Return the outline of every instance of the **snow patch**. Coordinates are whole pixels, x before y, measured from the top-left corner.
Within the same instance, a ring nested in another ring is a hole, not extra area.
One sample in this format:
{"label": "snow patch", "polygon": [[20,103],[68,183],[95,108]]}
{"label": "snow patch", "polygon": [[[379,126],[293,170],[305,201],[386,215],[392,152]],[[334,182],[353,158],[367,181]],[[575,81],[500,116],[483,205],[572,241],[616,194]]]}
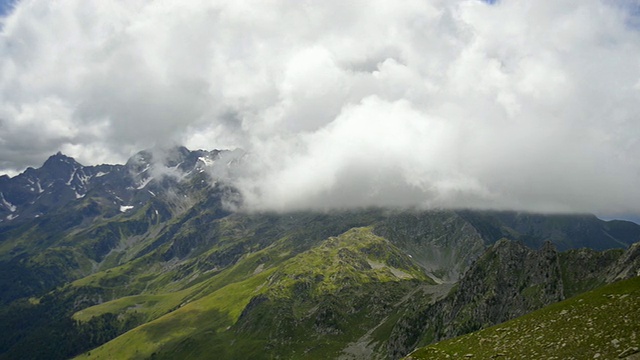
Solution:
{"label": "snow patch", "polygon": [[83,174],[82,175],[78,175],[78,178],[83,186],[85,186],[87,185],[89,181],[92,177],[85,174],[83,170]]}
{"label": "snow patch", "polygon": [[151,165],[152,164],[146,164],[143,170],[137,173],[136,175],[140,175],[144,173],[145,172],[150,169]]}
{"label": "snow patch", "polygon": [[137,188],[138,190],[142,189],[148,185],[150,181],[152,181],[154,177],[150,176],[144,180],[143,181]]}
{"label": "snow patch", "polygon": [[124,212],[123,213],[134,208],[134,206],[120,206],[120,212]]}
{"label": "snow patch", "polygon": [[96,179],[97,177],[101,177],[106,175],[110,173],[108,172],[99,172],[95,175]]}
{"label": "snow patch", "polygon": [[[0,192],[0,199],[3,205],[11,212],[15,212],[17,209],[17,207],[9,202],[5,199],[3,193]],[[9,220],[11,220],[10,218]]]}
{"label": "snow patch", "polygon": [[157,195],[155,193],[149,190],[147,190],[151,195],[155,197]]}
{"label": "snow patch", "polygon": [[79,194],[76,190],[75,195],[76,199],[84,198],[83,197],[87,194],[81,194],[83,195]]}
{"label": "snow patch", "polygon": [[72,182],[75,175],[76,175],[77,169],[74,169],[74,170],[71,175],[69,179],[66,183],[66,185],[71,185],[71,181]]}
{"label": "snow patch", "polygon": [[20,215],[18,215],[11,214],[7,216],[6,219],[8,220],[12,220],[18,217]]}
{"label": "snow patch", "polygon": [[209,158],[205,157],[199,157],[198,160],[199,161],[203,162],[205,166],[211,166],[213,165],[215,161]]}

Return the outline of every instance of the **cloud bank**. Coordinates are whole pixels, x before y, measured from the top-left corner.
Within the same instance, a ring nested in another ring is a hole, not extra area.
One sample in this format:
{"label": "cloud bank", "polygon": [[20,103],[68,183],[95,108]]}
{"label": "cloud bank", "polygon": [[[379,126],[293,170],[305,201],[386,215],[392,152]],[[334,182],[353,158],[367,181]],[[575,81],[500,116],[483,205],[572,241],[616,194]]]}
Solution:
{"label": "cloud bank", "polygon": [[192,148],[244,148],[249,154],[236,182],[250,208],[270,210],[323,209],[371,206],[463,207],[541,211],[581,211],[640,214],[640,37],[637,1],[600,0],[537,2],[514,0],[486,2],[476,0],[338,1],[309,2],[285,0],[260,1],[78,0],[21,0],[11,14],[1,20],[0,56],[0,169],[13,172],[42,163],[47,156],[61,150],[86,164],[121,161],[141,148],[180,143]]}

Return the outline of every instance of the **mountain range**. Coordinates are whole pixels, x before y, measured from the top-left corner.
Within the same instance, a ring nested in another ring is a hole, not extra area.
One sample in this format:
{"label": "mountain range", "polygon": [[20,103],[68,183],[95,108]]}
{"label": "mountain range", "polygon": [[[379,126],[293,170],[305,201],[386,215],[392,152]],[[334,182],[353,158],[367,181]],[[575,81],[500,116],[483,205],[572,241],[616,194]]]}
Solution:
{"label": "mountain range", "polygon": [[129,358],[133,359],[192,358],[292,358],[399,359],[417,348],[494,326],[576,296],[584,296],[610,283],[640,275],[640,225],[620,220],[603,221],[590,214],[557,215],[471,210],[434,210],[370,208],[321,212],[242,212],[242,198],[228,175],[244,159],[241,151],[173,149],[140,151],[122,165],[84,166],[61,153],[51,156],[39,169],[29,168],[15,177],[0,176],[0,359]]}

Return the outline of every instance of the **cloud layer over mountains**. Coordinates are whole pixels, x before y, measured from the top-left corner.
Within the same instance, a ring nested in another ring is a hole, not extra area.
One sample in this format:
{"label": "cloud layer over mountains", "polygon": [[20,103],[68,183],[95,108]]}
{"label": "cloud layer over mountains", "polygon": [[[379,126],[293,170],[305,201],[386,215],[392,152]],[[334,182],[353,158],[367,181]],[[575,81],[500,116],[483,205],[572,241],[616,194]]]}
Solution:
{"label": "cloud layer over mountains", "polygon": [[584,0],[533,1],[503,0],[490,4],[479,0],[335,1],[266,1],[22,0],[2,22],[0,51],[0,169],[13,172],[41,164],[47,156],[60,150],[86,164],[123,161],[135,151],[148,147],[180,143],[192,148],[243,148],[250,154],[237,182],[251,208],[281,210],[316,208],[321,209],[376,205],[640,213],[640,24],[636,1]]}

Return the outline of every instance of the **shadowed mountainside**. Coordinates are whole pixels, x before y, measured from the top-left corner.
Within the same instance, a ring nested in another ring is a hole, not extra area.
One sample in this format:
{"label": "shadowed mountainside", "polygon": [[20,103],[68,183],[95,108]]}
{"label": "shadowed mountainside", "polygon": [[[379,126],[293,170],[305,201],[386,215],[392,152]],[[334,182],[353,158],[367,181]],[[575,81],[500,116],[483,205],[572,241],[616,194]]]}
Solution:
{"label": "shadowed mountainside", "polygon": [[[205,358],[214,351],[222,358],[310,358],[381,359],[402,357],[418,345],[487,327],[637,272],[638,246],[623,250],[638,239],[640,225],[622,221],[603,221],[589,215],[545,215],[499,212],[366,209],[322,213],[302,212],[282,214],[233,212],[228,205],[241,203],[241,197],[225,179],[213,176],[234,166],[238,153],[173,148],[160,157],[149,151],[140,152],[124,165],[83,166],[59,153],[38,169],[30,169],[13,178],[0,177],[1,210],[0,245],[0,358],[67,358],[86,352],[85,358]],[[586,245],[607,251],[580,249]]]}

